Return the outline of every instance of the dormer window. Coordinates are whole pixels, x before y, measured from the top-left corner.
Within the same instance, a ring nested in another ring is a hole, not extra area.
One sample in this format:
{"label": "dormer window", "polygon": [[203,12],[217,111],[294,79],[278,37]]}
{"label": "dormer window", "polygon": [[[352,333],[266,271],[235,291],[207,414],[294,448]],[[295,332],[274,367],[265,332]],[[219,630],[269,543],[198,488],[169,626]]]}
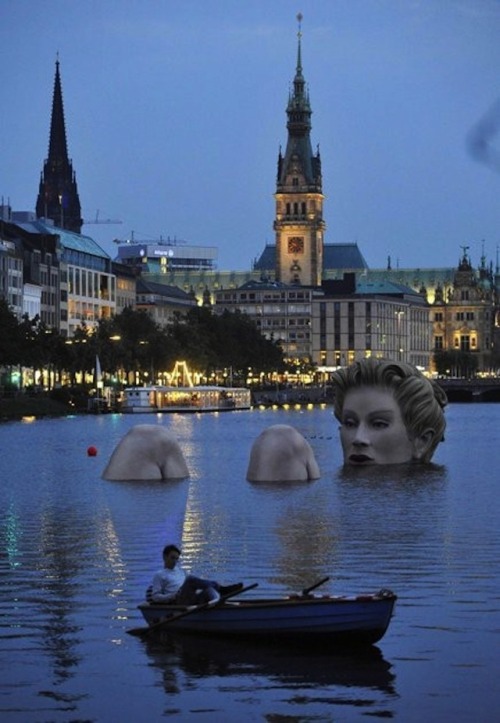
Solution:
{"label": "dormer window", "polygon": [[298,187],[299,185],[299,178],[297,177],[293,177],[292,180],[292,186],[294,187]]}

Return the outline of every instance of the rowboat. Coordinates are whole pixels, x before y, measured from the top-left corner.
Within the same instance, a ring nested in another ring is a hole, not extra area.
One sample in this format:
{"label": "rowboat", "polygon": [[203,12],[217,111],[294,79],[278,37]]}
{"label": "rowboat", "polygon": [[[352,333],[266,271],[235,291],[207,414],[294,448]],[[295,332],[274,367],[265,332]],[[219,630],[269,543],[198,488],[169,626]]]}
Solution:
{"label": "rowboat", "polygon": [[254,598],[246,600],[225,600],[214,606],[205,605],[189,610],[183,606],[142,602],[138,607],[151,629],[168,630],[198,635],[237,638],[285,640],[328,642],[370,645],[375,643],[383,637],[391,620],[397,596],[390,590],[383,589],[375,593],[353,596],[323,596],[301,595],[279,598]]}

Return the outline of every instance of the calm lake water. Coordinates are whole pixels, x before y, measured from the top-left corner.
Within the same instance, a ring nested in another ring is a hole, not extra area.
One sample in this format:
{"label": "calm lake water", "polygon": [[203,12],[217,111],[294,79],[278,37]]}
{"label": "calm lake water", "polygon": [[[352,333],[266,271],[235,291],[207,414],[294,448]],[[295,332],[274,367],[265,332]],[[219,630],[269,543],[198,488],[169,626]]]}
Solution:
{"label": "calm lake water", "polygon": [[[10,723],[175,721],[223,722],[228,721],[357,721],[388,717],[408,723],[419,721],[489,722],[500,719],[500,535],[499,486],[500,472],[500,404],[454,404],[447,407],[448,430],[431,469],[343,472],[336,425],[331,408],[298,411],[272,410],[199,415],[91,416],[0,424],[0,533],[1,537],[0,638],[0,717]],[[328,574],[332,578],[320,591],[346,595],[391,587],[399,596],[394,617],[384,639],[366,653],[303,654],[292,649],[196,641],[179,637],[146,641],[126,634],[128,628],[144,625],[137,606],[153,573],[161,566],[161,546],[171,540],[182,543],[184,566],[227,583],[243,580],[260,586],[248,595],[297,592]],[[176,483],[104,482],[100,476],[113,449],[129,428],[139,423],[161,424],[173,430],[180,441],[192,476]],[[244,479],[251,443],[264,427],[277,423],[293,424],[307,437],[315,452],[323,475],[316,482],[292,485],[251,484]],[[90,444],[98,448],[97,457],[86,456]]]}

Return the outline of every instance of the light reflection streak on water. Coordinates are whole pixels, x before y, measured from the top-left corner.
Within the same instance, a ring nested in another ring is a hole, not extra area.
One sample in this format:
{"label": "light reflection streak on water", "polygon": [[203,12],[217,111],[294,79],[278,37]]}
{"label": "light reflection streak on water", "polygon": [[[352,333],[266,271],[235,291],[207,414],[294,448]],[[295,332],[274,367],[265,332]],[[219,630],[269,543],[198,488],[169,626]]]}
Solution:
{"label": "light reflection streak on water", "polygon": [[102,554],[102,558],[108,568],[109,578],[112,588],[108,590],[108,595],[113,598],[116,598],[123,593],[127,572],[127,567],[123,559],[120,547],[120,542],[111,517],[108,517],[101,521],[97,543],[97,547]]}
{"label": "light reflection streak on water", "polygon": [[22,533],[22,528],[20,522],[19,515],[15,512],[13,503],[11,503],[6,514],[4,540],[2,547],[4,547],[7,553],[8,564],[10,568],[15,568],[21,565],[19,544]]}

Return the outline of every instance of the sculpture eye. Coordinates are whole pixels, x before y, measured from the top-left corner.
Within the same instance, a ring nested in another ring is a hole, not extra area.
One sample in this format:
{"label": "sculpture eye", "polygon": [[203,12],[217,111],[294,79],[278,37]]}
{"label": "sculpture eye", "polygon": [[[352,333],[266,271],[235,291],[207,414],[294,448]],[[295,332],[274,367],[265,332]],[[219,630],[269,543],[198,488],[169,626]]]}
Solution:
{"label": "sculpture eye", "polygon": [[345,418],[342,422],[342,426],[346,427],[347,428],[352,428],[356,426],[356,421],[351,417],[347,418]]}

